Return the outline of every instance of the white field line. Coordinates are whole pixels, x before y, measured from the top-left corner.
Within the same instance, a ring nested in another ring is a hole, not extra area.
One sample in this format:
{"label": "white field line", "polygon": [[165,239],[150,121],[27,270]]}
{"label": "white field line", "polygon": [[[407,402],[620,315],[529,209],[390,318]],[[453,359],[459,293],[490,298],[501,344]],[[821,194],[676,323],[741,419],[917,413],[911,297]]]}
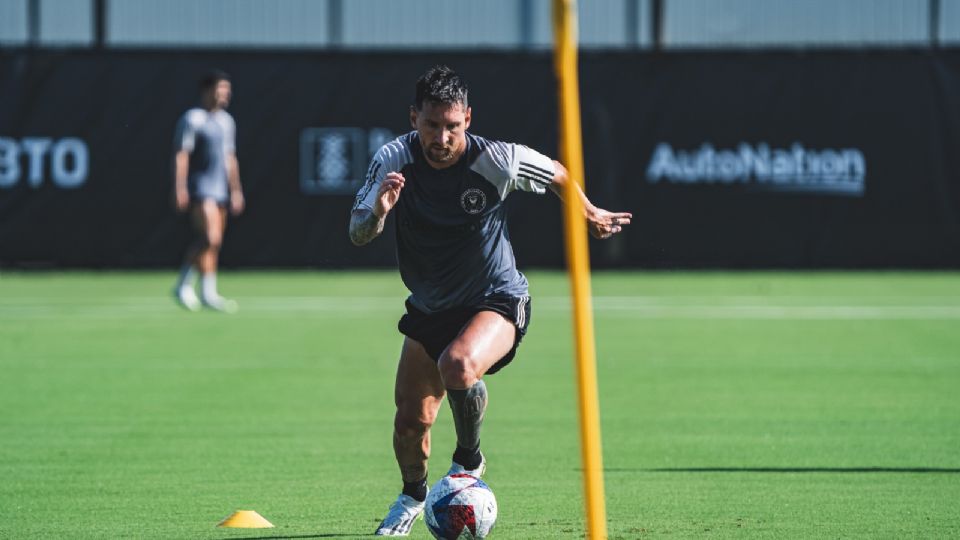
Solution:
{"label": "white field line", "polygon": [[[918,298],[905,296],[858,297],[744,296],[599,296],[592,298],[596,317],[612,316],[651,319],[832,320],[917,320],[960,319],[960,299],[943,297]],[[92,303],[86,298],[0,298],[0,318],[117,318],[133,316],[167,315],[180,309],[167,296],[111,298],[103,303]],[[403,297],[273,296],[239,297],[242,315],[293,313],[305,313],[353,315],[375,312],[398,315],[403,312]],[[564,314],[571,309],[569,298],[561,296],[533,298],[533,313]]]}

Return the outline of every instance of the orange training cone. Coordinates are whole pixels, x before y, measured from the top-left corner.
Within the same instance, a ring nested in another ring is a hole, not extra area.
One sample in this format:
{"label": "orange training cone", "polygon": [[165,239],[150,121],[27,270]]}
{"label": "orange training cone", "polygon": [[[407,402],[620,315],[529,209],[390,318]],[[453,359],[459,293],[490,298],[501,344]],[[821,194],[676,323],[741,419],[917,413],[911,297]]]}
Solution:
{"label": "orange training cone", "polygon": [[218,527],[239,528],[271,528],[275,526],[255,511],[251,510],[240,510],[235,512],[226,518],[217,525]]}

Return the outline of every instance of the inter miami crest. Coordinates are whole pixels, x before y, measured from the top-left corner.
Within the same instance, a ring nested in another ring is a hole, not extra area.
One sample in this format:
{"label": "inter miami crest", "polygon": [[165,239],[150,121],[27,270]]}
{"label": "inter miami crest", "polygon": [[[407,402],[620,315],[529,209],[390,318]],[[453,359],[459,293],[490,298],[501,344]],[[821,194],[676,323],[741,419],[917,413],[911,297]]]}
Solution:
{"label": "inter miami crest", "polygon": [[478,214],[483,211],[486,205],[486,195],[482,190],[475,188],[469,188],[461,196],[461,207],[469,214]]}

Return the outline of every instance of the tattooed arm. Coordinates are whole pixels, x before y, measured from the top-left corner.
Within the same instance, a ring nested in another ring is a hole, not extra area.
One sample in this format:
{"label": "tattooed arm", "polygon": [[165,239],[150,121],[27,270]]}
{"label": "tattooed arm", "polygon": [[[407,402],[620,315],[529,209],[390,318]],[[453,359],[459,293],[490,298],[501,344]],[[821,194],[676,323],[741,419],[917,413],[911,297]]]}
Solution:
{"label": "tattooed arm", "polygon": [[397,172],[390,172],[385,177],[378,190],[377,198],[373,209],[359,208],[352,212],[349,230],[351,240],[355,245],[360,246],[367,244],[382,233],[386,217],[398,200],[405,181],[404,176]]}
{"label": "tattooed arm", "polygon": [[354,245],[359,246],[365,245],[381,234],[384,228],[385,220],[385,215],[381,217],[377,217],[372,210],[364,209],[363,208],[352,211],[349,230],[351,240]]}

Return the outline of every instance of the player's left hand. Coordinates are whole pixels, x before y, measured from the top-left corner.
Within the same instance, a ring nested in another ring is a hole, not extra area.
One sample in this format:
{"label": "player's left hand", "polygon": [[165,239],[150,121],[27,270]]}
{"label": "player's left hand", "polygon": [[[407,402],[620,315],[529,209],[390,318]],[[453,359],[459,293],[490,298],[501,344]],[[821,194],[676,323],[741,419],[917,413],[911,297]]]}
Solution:
{"label": "player's left hand", "polygon": [[235,216],[241,214],[245,207],[245,200],[242,192],[237,191],[232,193],[230,197],[230,206],[231,214]]}
{"label": "player's left hand", "polygon": [[622,231],[624,226],[631,224],[632,214],[628,212],[611,212],[597,207],[587,211],[587,217],[588,225],[591,235],[599,239],[606,239]]}

